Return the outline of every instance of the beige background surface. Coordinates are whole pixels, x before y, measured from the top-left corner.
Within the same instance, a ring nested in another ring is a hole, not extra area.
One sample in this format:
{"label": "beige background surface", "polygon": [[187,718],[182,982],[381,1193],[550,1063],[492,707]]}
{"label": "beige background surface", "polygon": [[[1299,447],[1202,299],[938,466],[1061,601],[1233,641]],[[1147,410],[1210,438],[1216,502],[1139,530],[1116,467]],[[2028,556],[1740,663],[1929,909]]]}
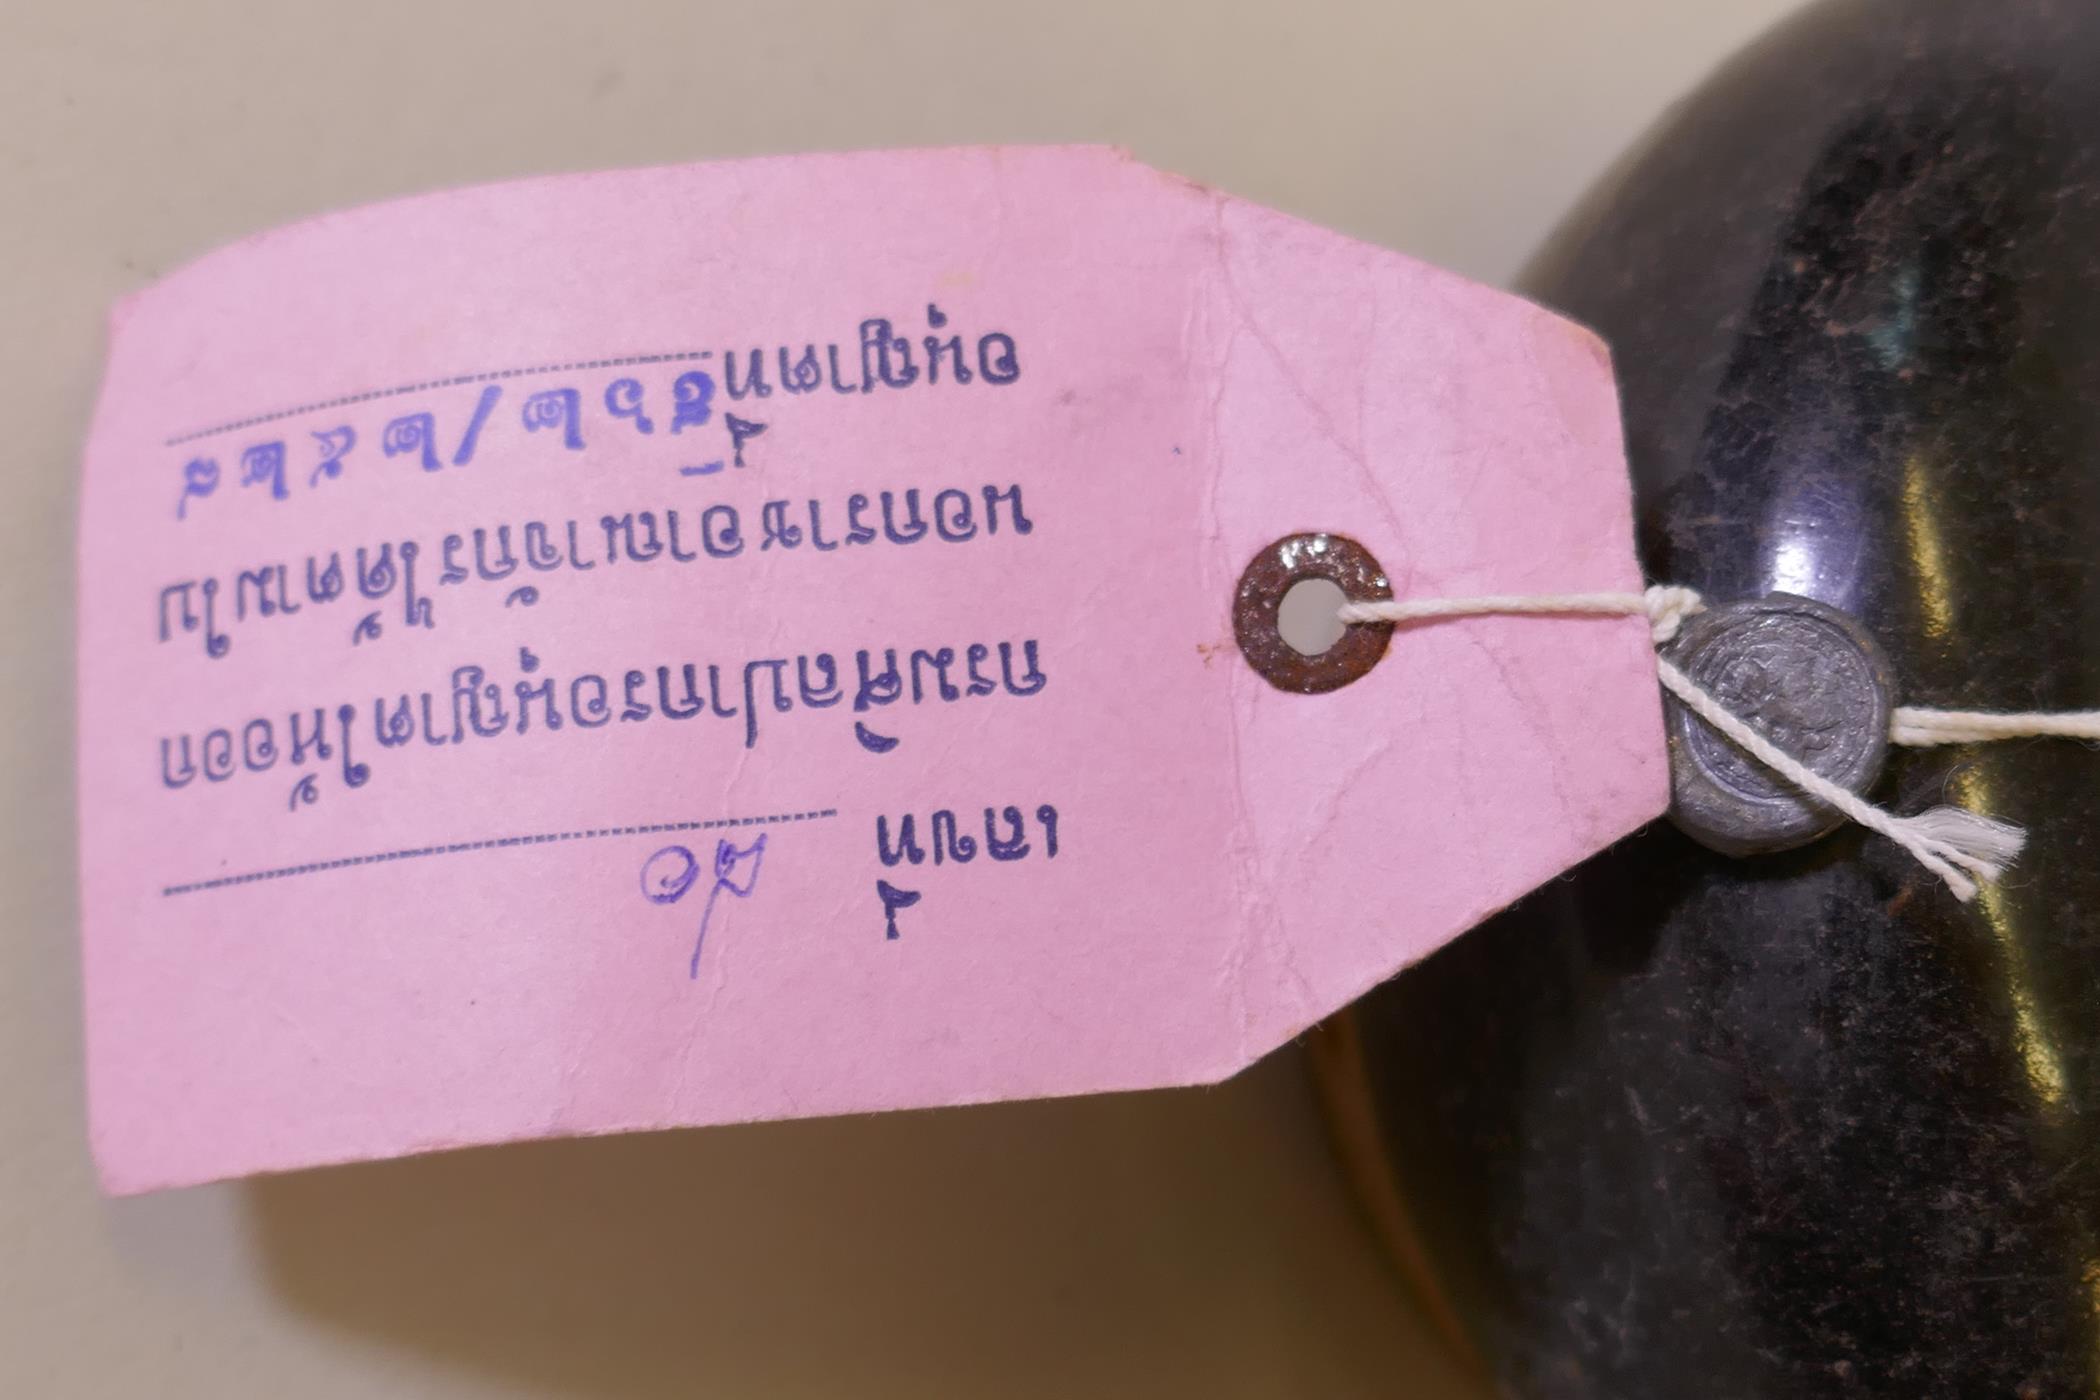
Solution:
{"label": "beige background surface", "polygon": [[1460,1396],[1472,1393],[1437,1352],[1369,1243],[1329,1160],[1297,1051],[1208,1091],[498,1149],[111,1203],[95,1195],[84,1142],[72,864],[70,564],[76,455],[97,381],[102,312],[111,299],[221,241],[308,213],[399,193],[533,172],[799,149],[985,141],[1113,140],[1160,165],[1493,281],[1505,281],[1583,186],[1677,95],[1791,0],[1270,0],[1266,3],[571,3],[233,3],[0,0],[0,921],[0,1396]]}

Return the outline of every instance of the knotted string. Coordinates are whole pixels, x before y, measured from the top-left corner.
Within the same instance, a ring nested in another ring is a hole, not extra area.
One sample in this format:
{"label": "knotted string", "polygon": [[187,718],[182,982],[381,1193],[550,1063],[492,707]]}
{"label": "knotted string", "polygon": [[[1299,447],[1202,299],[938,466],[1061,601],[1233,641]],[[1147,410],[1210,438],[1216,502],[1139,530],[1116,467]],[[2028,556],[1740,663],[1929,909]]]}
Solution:
{"label": "knotted string", "polygon": [[[1967,903],[1978,894],[1978,881],[1998,881],[2018,856],[2027,838],[2020,827],[1957,807],[1941,806],[1911,817],[1899,817],[1868,802],[1779,748],[1660,654],[1657,661],[1660,683],[1693,713],[1752,758],[1813,799],[1897,843],[1946,883],[1957,899]],[[1346,602],[1338,613],[1344,624],[1405,622],[1497,614],[1646,616],[1658,649],[1675,638],[1686,618],[1705,609],[1702,596],[1690,588],[1659,586],[1644,591]],[[1899,707],[1892,712],[1890,742],[1913,747],[2030,737],[2066,737],[2100,740],[2100,711],[2003,713]]]}

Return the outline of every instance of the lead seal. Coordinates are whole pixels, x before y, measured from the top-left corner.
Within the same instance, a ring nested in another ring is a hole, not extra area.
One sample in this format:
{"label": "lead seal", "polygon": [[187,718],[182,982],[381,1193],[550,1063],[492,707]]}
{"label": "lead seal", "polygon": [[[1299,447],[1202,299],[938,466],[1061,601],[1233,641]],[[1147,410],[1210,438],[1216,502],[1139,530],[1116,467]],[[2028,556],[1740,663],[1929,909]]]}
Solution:
{"label": "lead seal", "polygon": [[[1789,755],[1848,791],[1863,793],[1878,779],[1887,757],[1893,689],[1890,668],[1877,644],[1853,618],[1820,602],[1776,593],[1763,599],[1711,608],[1689,619],[1664,654],[1699,687]],[[1808,797],[1737,748],[1671,696],[1665,696],[1672,785],[1671,819],[1679,828],[1716,852],[1739,856],[1787,850],[1811,842],[1843,823],[1840,813]]]}

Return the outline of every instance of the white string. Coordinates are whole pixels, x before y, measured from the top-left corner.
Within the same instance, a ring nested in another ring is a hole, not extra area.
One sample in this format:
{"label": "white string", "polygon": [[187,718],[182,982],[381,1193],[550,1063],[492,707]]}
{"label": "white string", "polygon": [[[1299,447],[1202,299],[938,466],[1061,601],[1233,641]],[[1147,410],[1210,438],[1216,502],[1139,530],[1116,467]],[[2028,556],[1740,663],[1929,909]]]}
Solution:
{"label": "white string", "polygon": [[1891,740],[1900,745],[1919,747],[2032,737],[2055,737],[2100,741],[2100,711],[2045,713],[2005,713],[1899,707],[1892,714]]}
{"label": "white string", "polygon": [[1954,807],[1940,807],[1910,818],[1895,817],[1818,774],[1771,742],[1688,678],[1666,658],[1656,658],[1661,683],[1700,718],[1742,750],[1804,792],[1856,822],[1897,842],[1946,883],[1959,901],[1968,902],[1979,892],[1972,877],[1996,881],[2023,847],[2026,835],[2020,828]]}
{"label": "white string", "polygon": [[[1733,744],[1798,789],[1856,823],[1894,841],[1945,882],[1958,899],[1966,903],[1978,893],[1977,881],[1999,880],[2024,846],[2025,834],[2019,827],[1956,807],[1941,806],[1908,818],[1895,816],[1820,775],[1766,738],[1666,659],[1657,656],[1659,681],[1684,705]],[[1695,589],[1657,586],[1643,593],[1615,592],[1347,602],[1338,611],[1343,623],[1395,623],[1492,614],[1647,616],[1658,648],[1675,638],[1685,619],[1705,608]],[[1923,746],[2041,736],[2100,739],[2100,711],[2049,713],[2000,713],[1900,707],[1892,713],[1890,740],[1902,746]]]}
{"label": "white string", "polygon": [[1623,615],[1649,616],[1658,646],[1674,639],[1683,619],[1704,609],[1703,599],[1694,589],[1657,585],[1644,593],[1604,592],[1555,595],[1490,595],[1473,597],[1380,601],[1348,601],[1338,611],[1344,624],[1418,621],[1431,619],[1498,614]]}

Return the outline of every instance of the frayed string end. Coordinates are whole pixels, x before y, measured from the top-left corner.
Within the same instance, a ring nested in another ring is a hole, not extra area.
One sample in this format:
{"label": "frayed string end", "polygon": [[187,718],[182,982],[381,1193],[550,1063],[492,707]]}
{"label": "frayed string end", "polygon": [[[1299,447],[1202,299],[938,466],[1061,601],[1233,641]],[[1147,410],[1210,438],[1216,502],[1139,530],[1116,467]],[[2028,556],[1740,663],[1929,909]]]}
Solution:
{"label": "frayed string end", "polygon": [[[1923,861],[1928,854],[1981,882],[1997,882],[2010,869],[2026,845],[2027,835],[2023,827],[1953,806],[1941,806],[1891,824],[1905,834],[1896,838]],[[1974,880],[1952,878],[1945,869],[1938,872],[1963,903],[1973,899],[1978,891]]]}

